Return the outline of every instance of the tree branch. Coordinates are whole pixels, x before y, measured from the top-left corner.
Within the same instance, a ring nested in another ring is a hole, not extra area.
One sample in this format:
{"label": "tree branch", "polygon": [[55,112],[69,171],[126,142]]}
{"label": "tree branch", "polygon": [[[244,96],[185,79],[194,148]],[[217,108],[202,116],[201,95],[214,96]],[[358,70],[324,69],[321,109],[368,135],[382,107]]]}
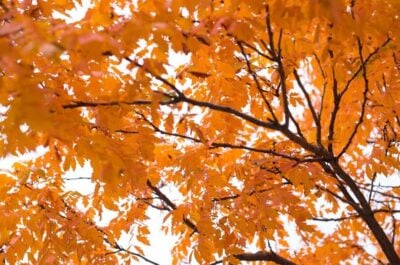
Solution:
{"label": "tree branch", "polygon": [[261,251],[254,253],[246,253],[234,255],[234,257],[242,261],[271,261],[277,264],[284,265],[295,265],[295,263],[281,256],[280,256],[273,252]]}
{"label": "tree branch", "polygon": [[271,56],[269,56],[266,54],[262,52],[254,46],[253,46],[250,44],[242,40],[240,42],[245,46],[256,52],[256,53],[262,57],[263,57],[271,61],[275,61],[274,60]]}
{"label": "tree branch", "polygon": [[352,82],[358,75],[363,69],[365,65],[369,62],[371,58],[375,55],[392,40],[389,36],[384,42],[373,51],[365,58],[364,62],[361,62],[360,66],[358,68],[353,74],[347,82],[344,88],[340,94],[340,97],[342,97],[348,90]]}
{"label": "tree branch", "polygon": [[[298,162],[314,162],[317,160],[310,158],[310,159],[292,156],[274,151],[275,150],[267,149],[255,148],[244,145],[236,145],[228,143],[213,142],[208,145],[210,149],[216,148],[220,148],[239,149],[255,152],[268,154],[279,157]],[[143,113],[135,112],[142,117],[142,119],[152,127],[154,131],[158,132],[165,135],[176,137],[192,141],[198,143],[203,143],[200,139],[189,136],[183,135],[181,134],[168,132],[159,128],[142,114]]]}
{"label": "tree branch", "polygon": [[256,85],[257,89],[263,100],[268,109],[272,116],[274,121],[278,123],[279,122],[273,110],[271,105],[266,98],[264,94],[261,86],[259,82],[256,74],[252,69],[250,62],[241,42],[239,41],[237,41],[237,43],[245,60],[248,70],[248,71],[252,77]]}
{"label": "tree branch", "polygon": [[[160,199],[166,203],[166,205],[170,207],[172,211],[177,209],[177,207],[162,191],[155,186],[154,187],[150,181],[151,180],[147,180],[147,185]],[[199,233],[199,231],[197,227],[191,220],[186,217],[183,217],[183,220],[186,225],[191,228],[194,232]]]}
{"label": "tree branch", "polygon": [[337,113],[338,113],[340,105],[340,98],[338,90],[338,85],[335,70],[333,65],[332,67],[332,71],[333,81],[332,88],[333,94],[334,106],[331,115],[328,132],[328,151],[334,156],[333,144],[334,138],[335,125]]}
{"label": "tree branch", "polygon": [[[353,207],[362,218],[365,222],[378,242],[382,250],[387,258],[391,264],[400,264],[400,258],[396,252],[394,245],[390,241],[385,232],[374,216],[371,207],[362,193],[359,188],[354,181],[341,167],[336,160],[330,162],[333,171],[340,179],[344,181],[354,195],[359,202],[359,206]],[[344,194],[349,201],[352,197],[348,194],[346,190],[342,191],[346,193]]]}
{"label": "tree branch", "polygon": [[285,81],[286,80],[286,76],[283,65],[282,60],[281,52],[281,48],[282,30],[280,30],[278,44],[278,51],[275,50],[274,38],[274,34],[273,32],[271,23],[270,18],[269,6],[267,4],[266,6],[266,26],[269,39],[269,51],[274,61],[278,64],[278,68],[277,69],[279,74],[280,80],[281,89],[282,93],[283,105],[285,116],[284,127],[288,127],[290,118],[289,115],[289,104],[287,96],[287,89]]}
{"label": "tree branch", "polygon": [[[362,217],[360,214],[354,213],[346,216],[328,218],[322,217],[313,217],[312,219],[313,221],[328,222],[337,222],[352,219],[360,218]],[[399,213],[400,211],[400,210],[382,209],[372,210],[372,215],[379,213],[390,213],[391,215],[395,213]]]}
{"label": "tree branch", "polygon": [[155,265],[161,265],[158,263],[153,261],[138,253],[134,252],[131,251],[122,247],[116,242],[115,243],[113,246],[115,248],[120,252],[125,252],[133,256],[134,256],[138,257],[142,259],[148,263]]}
{"label": "tree branch", "polygon": [[321,127],[320,120],[317,114],[313,105],[309,94],[306,90],[303,83],[300,78],[296,69],[294,69],[293,72],[297,83],[305,96],[308,107],[310,110],[316,126],[317,143],[322,146],[321,139]]}
{"label": "tree branch", "polygon": [[362,44],[359,38],[357,38],[357,40],[359,55],[361,62],[362,70],[362,74],[364,82],[363,100],[362,101],[361,108],[361,112],[358,120],[348,140],[341,151],[338,155],[337,157],[340,158],[347,150],[350,146],[353,139],[357,133],[358,130],[364,119],[365,112],[366,108],[367,98],[368,100],[367,94],[369,90],[369,81],[367,77],[366,63],[364,60],[362,52],[363,48]]}

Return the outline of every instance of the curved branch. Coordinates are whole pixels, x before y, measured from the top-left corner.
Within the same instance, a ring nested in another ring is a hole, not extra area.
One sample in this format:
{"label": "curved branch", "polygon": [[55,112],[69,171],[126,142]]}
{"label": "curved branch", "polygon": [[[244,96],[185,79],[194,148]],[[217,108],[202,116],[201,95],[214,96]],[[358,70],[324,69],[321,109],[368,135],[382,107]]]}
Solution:
{"label": "curved branch", "polygon": [[[346,173],[338,163],[338,161],[331,161],[330,164],[334,173],[339,178],[344,182],[354,195],[358,202],[357,206],[352,206],[362,218],[368,226],[370,230],[378,242],[382,250],[387,258],[391,264],[400,264],[400,258],[395,249],[393,244],[390,241],[382,227],[374,216],[370,205],[367,200],[364,196],[360,189],[354,181],[352,177]],[[348,200],[352,199],[352,198],[345,188],[340,190],[345,193],[344,194]]]}
{"label": "curved branch", "polygon": [[343,90],[340,94],[340,97],[342,97],[348,90],[352,82],[358,75],[363,69],[364,66],[368,63],[371,58],[375,55],[392,40],[389,36],[382,44],[373,51],[365,58],[364,62],[362,62],[358,68],[353,74],[347,82]]}
{"label": "curved branch", "polygon": [[[328,222],[338,222],[346,220],[359,218],[363,217],[358,214],[354,213],[346,216],[338,217],[330,217],[332,218],[326,217],[328,218],[322,217],[313,217],[312,219],[313,221]],[[398,213],[400,212],[400,210],[382,209],[372,210],[372,214],[383,213],[387,213],[391,214]]]}
{"label": "curved branch", "polygon": [[269,39],[269,47],[270,47],[269,51],[274,61],[278,64],[278,68],[277,68],[280,79],[281,89],[282,93],[283,105],[285,116],[284,127],[288,128],[290,116],[289,113],[290,112],[289,107],[289,103],[288,99],[286,83],[285,82],[286,78],[286,74],[284,68],[282,60],[281,52],[282,28],[279,33],[277,52],[275,49],[274,38],[274,33],[272,29],[272,26],[270,18],[269,6],[267,4],[266,9],[266,23],[267,31]]}
{"label": "curved branch", "polygon": [[364,82],[364,86],[365,86],[363,93],[363,99],[361,105],[361,111],[360,116],[347,142],[337,157],[340,158],[347,150],[350,146],[354,137],[355,137],[359,128],[363,122],[366,108],[367,98],[368,100],[367,94],[369,90],[369,81],[367,77],[366,63],[362,54],[363,47],[361,42],[359,38],[357,38],[357,40],[359,55],[361,62],[362,70],[362,74]]}
{"label": "curved branch", "polygon": [[281,265],[295,265],[295,263],[287,259],[280,256],[273,252],[261,251],[254,253],[246,253],[235,255],[233,256],[236,258],[243,261],[271,261]]}
{"label": "curved branch", "polygon": [[[270,261],[280,265],[295,265],[297,264],[273,252],[261,251],[258,252],[254,253],[245,253],[233,255],[236,259],[243,261]],[[210,264],[211,265],[221,264],[224,261],[217,261]]]}
{"label": "curved branch", "polygon": [[[302,162],[314,162],[319,160],[311,158],[302,158],[296,157],[281,153],[275,151],[270,149],[266,149],[256,148],[244,145],[236,145],[228,143],[213,142],[209,144],[209,149],[216,148],[221,148],[240,149],[260,153],[264,153],[294,161],[301,163]],[[168,131],[163,130],[158,127],[148,119],[141,113],[135,112],[141,116],[143,120],[149,124],[155,131],[165,135],[176,137],[192,141],[198,143],[203,143],[200,139],[176,133],[166,132]]]}
{"label": "curved branch", "polygon": [[139,257],[140,258],[148,263],[155,265],[161,265],[158,263],[153,261],[138,253],[134,252],[131,251],[122,247],[117,243],[116,243],[112,245],[114,246],[113,247],[117,249],[117,252],[125,252],[133,256]]}
{"label": "curved branch", "polygon": [[261,86],[258,79],[257,75],[253,70],[250,63],[249,59],[245,51],[241,42],[239,40],[237,43],[245,60],[248,70],[248,71],[252,77],[256,85],[257,89],[269,111],[271,114],[275,122],[279,122],[273,110],[271,105],[268,101],[264,94]]}
{"label": "curved branch", "polygon": [[321,127],[320,120],[317,114],[313,105],[309,94],[305,88],[305,87],[296,69],[293,70],[293,71],[296,81],[303,93],[306,99],[307,104],[309,109],[310,109],[314,122],[316,126],[317,142],[318,144],[322,145],[321,140]]}
{"label": "curved branch", "polygon": [[[168,207],[170,207],[170,210],[174,210],[178,208],[177,207],[162,191],[151,183],[150,180],[147,180],[146,184],[161,200],[165,202]],[[183,217],[183,220],[186,225],[191,228],[194,232],[199,233],[199,231],[196,225],[189,219],[185,217]]]}

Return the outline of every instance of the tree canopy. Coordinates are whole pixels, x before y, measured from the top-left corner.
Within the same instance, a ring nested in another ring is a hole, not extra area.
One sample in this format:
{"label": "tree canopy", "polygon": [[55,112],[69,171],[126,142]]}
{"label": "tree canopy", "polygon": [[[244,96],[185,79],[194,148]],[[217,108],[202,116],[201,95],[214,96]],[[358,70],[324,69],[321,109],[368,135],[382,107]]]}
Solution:
{"label": "tree canopy", "polygon": [[[86,11],[81,1],[61,0],[2,0],[0,4],[0,153],[3,157],[33,152],[42,146],[44,153],[0,172],[0,261],[5,264],[109,264],[134,262],[158,264],[144,253],[142,246],[151,244],[149,237],[151,230],[159,229],[178,238],[171,254],[174,265],[183,262],[206,264],[238,264],[244,261],[277,264],[400,264],[399,214],[400,210],[399,162],[400,96],[400,2],[389,0],[267,0],[168,0],[91,0]],[[88,162],[92,170],[89,179],[94,188],[92,193],[84,194],[65,188],[72,180],[65,174]],[[160,210],[164,219],[162,228],[148,225],[149,209]],[[104,225],[98,222],[108,210],[117,216]],[[133,237],[129,244],[121,244],[121,236],[127,232]],[[302,240],[295,248],[290,242],[294,235]],[[330,225],[330,232],[320,227]]]}

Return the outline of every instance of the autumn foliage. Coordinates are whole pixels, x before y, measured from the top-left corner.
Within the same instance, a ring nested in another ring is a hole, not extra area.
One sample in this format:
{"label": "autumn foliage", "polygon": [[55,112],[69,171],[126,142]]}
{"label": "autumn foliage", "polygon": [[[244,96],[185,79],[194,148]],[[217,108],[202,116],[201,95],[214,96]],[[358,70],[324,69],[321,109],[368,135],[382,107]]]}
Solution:
{"label": "autumn foliage", "polygon": [[[220,0],[137,0],[92,0],[86,10],[80,1],[62,0],[13,1],[3,0],[0,4],[0,153],[3,158],[31,152],[31,159],[14,164],[11,170],[2,170],[0,174],[0,260],[2,264],[96,264],[163,263],[143,250],[143,246],[152,244],[148,237],[152,230],[161,230],[177,239],[170,255],[175,265],[185,261],[191,264],[238,264],[244,261],[257,261],[261,264],[400,264],[399,214],[400,210],[399,162],[400,148],[400,2],[392,0]],[[149,226],[150,211],[160,210],[163,227]],[[84,184],[93,187],[91,194],[83,194],[68,187]],[[93,172],[83,178],[78,170],[87,163]],[[110,211],[115,217],[109,222],[100,222]],[[132,237],[129,242],[120,238],[126,233]],[[65,175],[75,169],[73,178]],[[44,151],[37,156],[39,146]]]}

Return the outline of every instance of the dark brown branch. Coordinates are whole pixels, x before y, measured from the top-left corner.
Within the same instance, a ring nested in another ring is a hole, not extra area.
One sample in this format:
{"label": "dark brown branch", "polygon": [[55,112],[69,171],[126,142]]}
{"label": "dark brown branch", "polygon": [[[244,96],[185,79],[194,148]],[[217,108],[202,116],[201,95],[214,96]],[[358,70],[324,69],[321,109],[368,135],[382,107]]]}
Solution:
{"label": "dark brown branch", "polygon": [[319,119],[321,119],[323,110],[324,101],[326,93],[327,83],[327,77],[325,72],[322,67],[321,62],[317,54],[314,53],[314,56],[316,59],[319,69],[324,80],[323,88],[322,91],[320,107],[318,115]]}
{"label": "dark brown branch", "polygon": [[234,257],[242,261],[271,261],[277,264],[284,265],[295,265],[295,263],[281,256],[280,256],[273,252],[261,251],[254,253],[246,253],[234,255]]}
{"label": "dark brown branch", "polygon": [[142,259],[148,263],[155,265],[161,265],[158,263],[153,261],[138,253],[134,252],[131,251],[122,247],[116,242],[113,245],[113,247],[117,249],[118,251],[127,253],[133,256],[134,256],[138,257]]}
{"label": "dark brown branch", "polygon": [[147,185],[161,200],[165,202],[170,209],[173,210],[177,209],[177,206],[165,195],[160,191],[157,187],[153,186],[149,180],[147,180]]}
{"label": "dark brown branch", "polygon": [[[227,196],[215,198],[212,199],[213,202],[219,202],[229,200],[233,200],[238,198],[242,196],[243,195],[238,194],[234,194],[234,195]],[[271,187],[271,188],[256,190],[251,191],[246,194],[247,196],[251,196],[255,194],[258,194],[270,191],[274,189],[276,187]],[[278,185],[273,185],[276,186],[281,186],[288,185],[292,185],[292,183],[288,182],[284,182]]]}
{"label": "dark brown branch", "polygon": [[311,220],[321,222],[338,222],[347,220],[352,219],[359,218],[361,217],[357,214],[353,215],[352,215],[340,217],[334,217],[330,218],[322,217],[315,217],[311,218]]}
{"label": "dark brown branch", "polygon": [[358,75],[363,69],[364,66],[369,62],[371,58],[375,55],[392,40],[391,39],[389,36],[384,42],[373,51],[365,58],[364,62],[361,62],[360,66],[358,68],[353,74],[347,82],[344,88],[340,94],[340,97],[342,97],[348,90],[352,82]]}
{"label": "dark brown branch", "polygon": [[391,198],[391,199],[400,201],[400,197],[395,195],[386,193],[387,192],[380,191],[376,189],[371,189],[372,187],[372,185],[370,189],[364,187],[360,187],[360,189],[375,193],[385,197]]}
{"label": "dark brown branch", "polygon": [[274,130],[278,130],[282,127],[280,125],[270,121],[266,122],[244,113],[230,107],[226,106],[216,105],[212,103],[203,101],[200,101],[186,97],[187,96],[182,96],[181,99],[182,102],[185,102],[195,106],[204,107],[221,112],[228,113],[247,121],[255,125],[265,128]]}
{"label": "dark brown branch", "polygon": [[319,185],[316,185],[316,187],[320,190],[324,191],[331,195],[333,197],[343,202],[344,203],[352,205],[354,202],[355,201],[350,201],[343,197],[339,196],[340,195],[336,192],[330,190],[330,189],[323,187]]}
{"label": "dark brown branch", "polygon": [[368,99],[367,94],[369,90],[369,81],[367,77],[366,63],[363,56],[362,51],[363,53],[363,47],[361,42],[359,38],[357,38],[358,50],[362,68],[362,74],[364,82],[363,100],[362,101],[361,108],[361,112],[358,120],[355,125],[355,126],[348,140],[341,151],[338,155],[337,157],[340,158],[347,150],[350,146],[354,137],[355,137],[359,128],[363,122],[366,108],[366,104]]}
{"label": "dark brown branch", "polygon": [[275,50],[274,38],[274,34],[272,28],[270,18],[269,6],[267,4],[266,9],[266,23],[267,31],[269,39],[269,51],[274,61],[278,64],[278,68],[277,69],[279,74],[280,80],[280,85],[282,93],[283,105],[285,116],[284,126],[288,128],[290,116],[289,115],[289,106],[286,83],[285,84],[286,76],[282,62],[281,49],[282,30],[280,30],[278,45],[278,51]]}
{"label": "dark brown branch", "polygon": [[115,130],[115,132],[126,134],[137,134],[140,132],[136,131],[132,131],[128,130],[118,129],[119,130]]}
{"label": "dark brown branch", "polygon": [[124,59],[138,67],[142,69],[153,77],[165,84],[175,92],[179,96],[184,94],[174,85],[167,80],[159,75],[157,75],[150,70],[139,63],[135,60],[130,58],[131,57],[124,57]]}
{"label": "dark brown branch", "polygon": [[[335,175],[343,181],[351,191],[353,193],[359,204],[356,206],[352,205],[353,207],[362,218],[365,222],[376,239],[379,243],[380,247],[391,264],[400,264],[400,259],[393,245],[390,241],[385,232],[378,222],[374,216],[370,205],[354,181],[341,167],[336,160],[329,162]],[[352,200],[352,196],[348,193],[346,189],[341,189],[345,196],[348,200]]]}
{"label": "dark brown branch", "polygon": [[252,69],[250,62],[246,53],[241,42],[239,41],[237,41],[237,43],[245,60],[247,67],[248,71],[252,77],[256,85],[256,87],[264,102],[272,116],[274,121],[278,123],[279,122],[273,110],[271,105],[266,98],[263,92],[263,90],[258,80],[258,78],[256,74]]}
{"label": "dark brown branch", "polygon": [[92,180],[92,178],[90,177],[78,177],[74,178],[64,177],[62,179],[67,181],[76,180]]}
{"label": "dark brown branch", "polygon": [[322,66],[321,63],[320,59],[316,53],[313,53],[314,56],[317,62],[318,66],[319,69],[323,78],[326,79],[327,77],[325,71],[324,71]]}
{"label": "dark brown branch", "polygon": [[333,93],[334,105],[331,115],[329,124],[328,135],[328,151],[333,155],[334,155],[333,146],[334,136],[336,117],[339,110],[340,103],[340,99],[338,89],[338,85],[335,70],[333,65],[332,67],[332,75],[333,80],[332,89]]}
{"label": "dark brown branch", "polygon": [[[151,182],[148,179],[147,181],[147,185],[161,200],[165,202],[168,207],[170,207],[171,210],[176,210],[177,208],[177,207],[162,191],[155,186],[153,186]],[[191,220],[186,217],[183,217],[183,220],[186,225],[194,231],[194,232],[199,233],[199,231],[197,227]]]}
{"label": "dark brown branch", "polygon": [[[165,79],[161,77],[150,72],[151,75],[169,87],[179,95],[175,97],[170,95],[171,100],[164,103],[164,105],[177,103],[181,102],[185,102],[191,104],[195,106],[204,107],[214,110],[226,113],[231,114],[242,119],[259,126],[270,129],[277,130],[281,127],[280,125],[270,121],[266,122],[232,108],[228,106],[224,106],[218,105],[208,102],[195,100],[196,99],[189,98],[179,91],[176,86]],[[137,64],[137,66],[142,67],[141,65]]]}
{"label": "dark brown branch", "polygon": [[[116,101],[100,102],[78,101],[72,101],[72,103],[61,106],[65,109],[72,109],[86,107],[97,107],[106,106],[104,107],[111,106],[133,105],[151,105],[152,101],[150,100],[137,100],[133,101]],[[180,101],[177,97],[169,96],[171,100],[163,101],[162,101],[158,104],[163,105],[169,105],[179,103]]]}
{"label": "dark brown branch", "polygon": [[271,53],[272,57],[274,60],[276,59],[274,55],[275,55],[274,40],[273,32],[272,29],[271,25],[270,16],[269,5],[267,5],[266,8],[266,23],[267,31],[269,39],[269,52]]}
{"label": "dark brown branch", "polygon": [[[178,97],[171,96],[171,100],[160,102],[161,105],[166,105],[175,104],[181,102],[185,102],[196,106],[203,107],[222,112],[234,115],[256,125],[266,128],[277,130],[280,126],[272,122],[265,122],[239,111],[227,106],[216,105],[208,102],[200,101],[192,99],[187,97],[182,94]],[[99,102],[72,101],[74,103],[62,105],[64,109],[71,109],[85,107],[113,106],[128,105],[150,105],[152,101],[144,100],[137,101],[121,101]],[[153,76],[156,78],[158,76]],[[168,84],[173,85],[169,83],[169,81]]]}
{"label": "dark brown branch", "polygon": [[97,102],[77,101],[72,101],[72,103],[63,105],[64,110],[65,109],[71,109],[85,107],[93,107],[108,106],[112,106],[131,105],[150,105],[152,101],[146,100],[139,100],[135,101],[117,101],[101,102]]}
{"label": "dark brown branch", "polygon": [[[226,143],[213,142],[209,144],[209,149],[219,148],[240,149],[253,152],[269,154],[275,156],[298,162],[299,163],[316,162],[322,160],[319,158],[310,158],[296,157],[281,153],[275,151],[270,149],[264,149],[251,147],[244,145],[237,145]],[[166,132],[168,131],[163,130],[158,127],[148,119],[141,113],[135,112],[142,117],[142,119],[152,127],[154,131],[158,132],[165,135],[176,137],[192,141],[198,143],[203,143],[200,139],[176,133]]]}
{"label": "dark brown branch", "polygon": [[377,172],[374,172],[371,183],[371,187],[370,187],[368,199],[368,203],[370,203],[372,196],[372,195],[374,191],[374,182],[376,178],[377,174]]}
{"label": "dark brown branch", "polygon": [[293,123],[295,125],[296,131],[299,136],[305,140],[305,138],[301,130],[301,128],[299,124],[294,117],[291,111],[289,111],[289,117],[290,119]]}
{"label": "dark brown branch", "polygon": [[306,90],[303,83],[300,78],[296,69],[294,69],[293,72],[297,83],[305,96],[308,107],[310,110],[316,126],[317,143],[320,145],[322,145],[321,140],[321,129],[320,120],[317,114],[313,105],[309,94]]}
{"label": "dark brown branch", "polygon": [[[271,251],[270,252],[264,251],[258,251],[260,252],[252,253],[245,253],[241,254],[233,255],[236,259],[243,261],[270,261],[280,265],[296,265],[295,263],[283,257],[278,255],[275,253]],[[209,265],[215,265],[223,263],[223,262],[224,261],[220,260],[212,263]]]}
{"label": "dark brown branch", "polygon": [[[400,185],[386,185],[378,184],[374,186],[381,188],[396,189],[400,188]],[[371,183],[368,183],[356,182],[357,184],[361,186],[368,187],[374,184]]]}
{"label": "dark brown branch", "polygon": [[[338,222],[347,220],[352,219],[361,218],[360,214],[355,213],[345,216],[328,218],[322,217],[313,217],[312,219],[313,221],[328,222]],[[379,213],[387,213],[391,214],[398,213],[400,212],[400,210],[382,209],[372,210],[372,215]]]}
{"label": "dark brown branch", "polygon": [[275,60],[270,56],[269,56],[250,44],[246,43],[245,41],[241,40],[240,42],[245,46],[256,52],[256,53],[262,57],[263,57],[271,61]]}
{"label": "dark brown branch", "polygon": [[395,216],[394,217],[394,213],[391,213],[392,223],[392,232],[391,243],[394,244],[395,242],[396,232],[397,220]]}

